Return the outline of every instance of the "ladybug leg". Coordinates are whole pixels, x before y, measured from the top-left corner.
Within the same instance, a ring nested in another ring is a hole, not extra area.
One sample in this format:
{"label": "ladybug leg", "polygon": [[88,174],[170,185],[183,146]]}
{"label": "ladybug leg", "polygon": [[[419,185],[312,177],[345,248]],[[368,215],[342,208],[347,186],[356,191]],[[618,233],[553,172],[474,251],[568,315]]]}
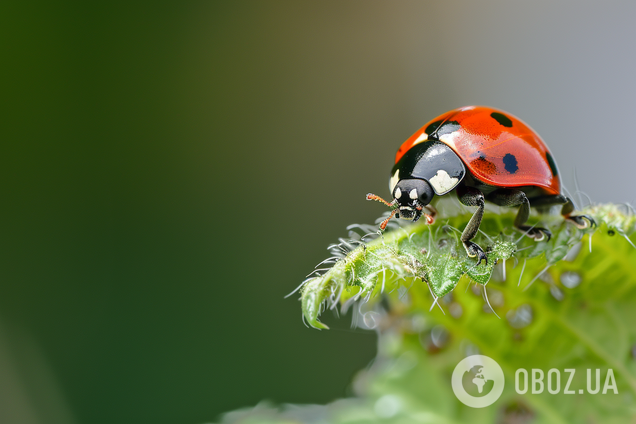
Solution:
{"label": "ladybug leg", "polygon": [[567,198],[566,197],[567,201],[562,207],[561,213],[564,218],[574,223],[575,226],[580,229],[584,229],[590,227],[595,227],[596,223],[594,219],[587,215],[576,215],[572,216],[571,214],[574,210],[574,205],[571,199]]}
{"label": "ladybug leg", "polygon": [[488,200],[500,206],[511,207],[520,206],[519,210],[514,222],[514,226],[536,241],[541,241],[545,239],[550,240],[552,233],[546,228],[530,226],[526,225],[530,212],[530,203],[524,191],[513,189],[499,189],[491,193]]}
{"label": "ladybug leg", "polygon": [[481,247],[475,243],[471,241],[477,233],[483,216],[485,205],[485,201],[484,196],[481,191],[475,188],[461,185],[456,190],[460,203],[467,206],[477,206],[478,208],[471,218],[461,235],[461,240],[469,257],[477,257],[477,266],[483,260],[487,263],[487,256]]}
{"label": "ladybug leg", "polygon": [[429,212],[426,215],[427,224],[433,224],[438,213],[436,208],[429,204],[423,208]]}

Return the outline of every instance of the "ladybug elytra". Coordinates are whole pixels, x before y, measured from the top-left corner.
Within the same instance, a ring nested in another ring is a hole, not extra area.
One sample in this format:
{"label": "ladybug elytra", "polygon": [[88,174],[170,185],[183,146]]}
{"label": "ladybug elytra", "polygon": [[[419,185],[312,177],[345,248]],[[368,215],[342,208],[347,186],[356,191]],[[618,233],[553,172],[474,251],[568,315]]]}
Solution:
{"label": "ladybug elytra", "polygon": [[549,229],[525,225],[532,207],[562,205],[561,214],[581,229],[595,225],[594,219],[586,215],[572,215],[574,208],[573,202],[561,193],[561,184],[556,164],[546,145],[534,131],[519,119],[504,111],[482,106],[469,106],[450,111],[430,121],[404,142],[397,152],[390,180],[390,189],[394,200],[390,203],[373,194],[368,194],[367,199],[380,201],[393,208],[391,215],[381,224],[381,229],[385,228],[389,220],[393,217],[416,221],[424,215],[429,223],[433,222],[436,210],[429,204],[435,195],[441,196],[455,191],[461,203],[467,206],[477,206],[476,211],[462,233],[461,240],[469,256],[478,258],[478,263],[487,259],[482,247],[471,241],[478,231],[483,215],[486,200],[501,206],[520,207],[513,226],[537,241],[552,237]]}

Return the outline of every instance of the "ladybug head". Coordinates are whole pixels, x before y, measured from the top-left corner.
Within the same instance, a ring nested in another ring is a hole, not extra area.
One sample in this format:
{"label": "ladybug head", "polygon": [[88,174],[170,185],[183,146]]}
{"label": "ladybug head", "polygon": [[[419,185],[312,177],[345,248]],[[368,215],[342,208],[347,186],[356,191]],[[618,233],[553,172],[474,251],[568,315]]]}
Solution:
{"label": "ladybug head", "polygon": [[398,182],[393,191],[394,201],[398,207],[394,217],[416,221],[422,216],[423,208],[430,203],[434,195],[434,191],[428,182],[422,179],[403,179]]}
{"label": "ladybug head", "polygon": [[[377,195],[370,193],[366,196],[367,200],[371,200],[378,201],[393,209],[391,213],[380,225],[380,229],[384,230],[389,222],[393,217],[411,220],[415,222],[425,213],[424,210],[436,194],[430,184],[425,179],[411,178],[399,180],[393,189],[393,201],[389,203]],[[428,224],[433,223],[433,216],[426,214]],[[429,206],[428,210],[429,214],[434,209]]]}

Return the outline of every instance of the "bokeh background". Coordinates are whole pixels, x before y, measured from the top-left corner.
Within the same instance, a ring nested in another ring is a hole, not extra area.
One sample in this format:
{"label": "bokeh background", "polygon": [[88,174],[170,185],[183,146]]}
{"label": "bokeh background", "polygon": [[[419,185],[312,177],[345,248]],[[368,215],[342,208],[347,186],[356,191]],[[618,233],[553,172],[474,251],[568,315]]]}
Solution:
{"label": "bokeh background", "polygon": [[470,104],[494,105],[523,118],[545,138],[558,162],[567,187],[574,191],[574,169],[579,187],[595,201],[636,201],[632,180],[636,114],[636,4],[632,1],[452,1],[431,1],[73,2],[3,2],[0,6],[1,61],[0,250],[0,423],[198,423],[215,421],[220,413],[268,399],[276,403],[325,403],[348,394],[348,381],[375,355],[375,335],[349,328],[349,318],[325,317],[334,330],[318,332],[304,327],[296,298],[283,299],[326,254],[326,246],[346,234],[345,226],[354,222],[371,223],[385,208],[363,200],[369,190],[387,196],[388,175],[397,146],[428,120],[449,109]]}

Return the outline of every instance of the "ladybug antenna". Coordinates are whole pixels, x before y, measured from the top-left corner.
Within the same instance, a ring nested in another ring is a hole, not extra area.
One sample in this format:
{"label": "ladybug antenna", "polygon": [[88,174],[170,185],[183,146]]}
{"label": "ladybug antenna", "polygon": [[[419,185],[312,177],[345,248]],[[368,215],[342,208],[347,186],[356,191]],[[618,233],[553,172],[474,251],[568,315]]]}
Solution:
{"label": "ladybug antenna", "polygon": [[393,218],[399,210],[396,204],[398,199],[395,199],[390,203],[386,201],[380,197],[371,193],[366,194],[366,199],[380,202],[393,209],[389,216],[380,224],[380,228],[383,232],[385,230],[389,220]]}
{"label": "ladybug antenna", "polygon": [[397,209],[393,209],[389,216],[380,224],[380,228],[383,232],[385,230],[388,223],[390,219],[392,219],[395,215],[397,213],[398,209],[396,208]]}
{"label": "ladybug antenna", "polygon": [[386,201],[380,197],[374,194],[370,193],[369,192],[366,196],[366,200],[372,200],[380,202],[391,208],[396,208],[396,204],[397,200],[395,199],[391,202],[390,203]]}

